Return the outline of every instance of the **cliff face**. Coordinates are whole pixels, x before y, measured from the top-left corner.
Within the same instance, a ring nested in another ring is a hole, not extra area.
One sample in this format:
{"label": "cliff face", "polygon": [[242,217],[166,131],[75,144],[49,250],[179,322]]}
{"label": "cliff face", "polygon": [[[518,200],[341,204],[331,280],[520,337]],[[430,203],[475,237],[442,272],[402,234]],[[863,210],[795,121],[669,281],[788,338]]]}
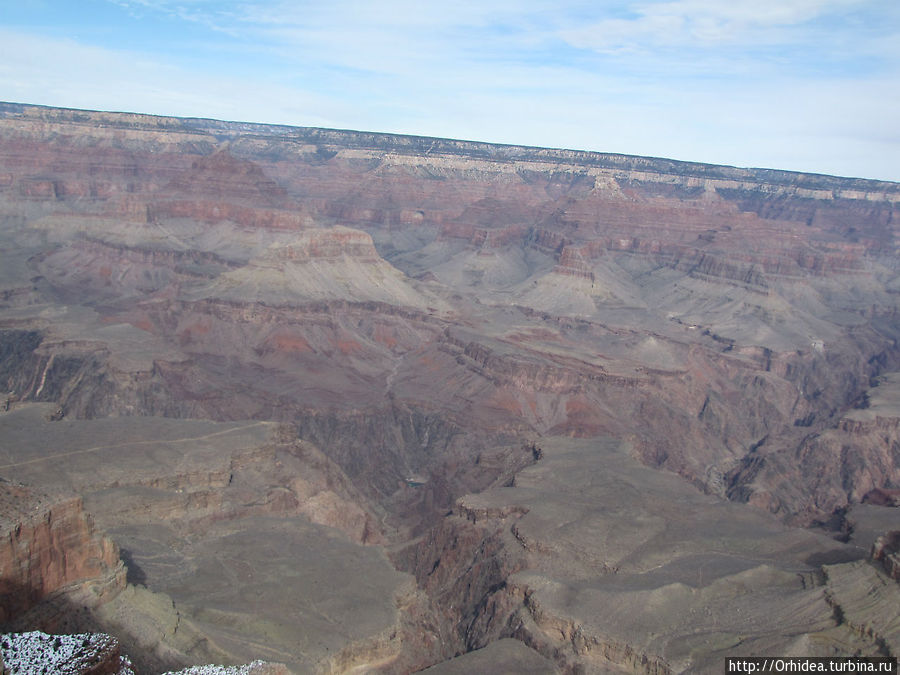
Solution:
{"label": "cliff face", "polygon": [[[900,413],[897,403],[898,378],[895,372],[872,380],[873,385],[857,402],[857,407],[848,410],[835,425],[820,432],[804,433],[793,445],[779,439],[773,447],[765,447],[766,443],[745,459],[732,477],[735,489],[773,509],[783,509],[790,503],[795,513],[802,513],[809,517],[834,512],[865,501],[889,507],[892,503],[890,488],[900,482],[898,473]],[[792,475],[795,466],[809,479],[784,485],[784,477]]]}
{"label": "cliff face", "polygon": [[[97,429],[85,421],[121,417],[140,430],[148,416],[289,423],[291,438],[190,471],[135,469],[137,478],[80,482],[91,466],[52,473],[52,482],[90,490],[138,490],[144,506],[122,508],[120,526],[134,528],[142,510],[172,529],[176,549],[209,562],[223,555],[219,535],[194,551],[188,541],[202,527],[274,518],[333,528],[358,545],[396,544],[394,562],[416,576],[420,592],[396,595],[434,634],[384,620],[397,630],[351,640],[340,663],[380,662],[384,670],[409,668],[511,635],[543,645],[544,656],[570,662],[533,627],[556,625],[578,649],[600,649],[631,665],[640,636],[595,631],[592,643],[553,599],[511,579],[535,562],[510,551],[553,545],[508,524],[522,510],[465,510],[458,498],[512,483],[544,439],[619,440],[641,464],[674,472],[701,493],[753,506],[799,526],[841,519],[847,508],[900,489],[900,461],[892,374],[900,370],[898,237],[900,185],[885,182],[696,164],[649,158],[376,134],[63,110],[0,103],[0,377],[2,434],[15,434],[16,407],[46,402],[58,429]],[[130,533],[132,561],[148,560],[155,545]],[[641,643],[650,664],[676,663]],[[62,436],[60,452],[95,446]],[[11,455],[9,463],[25,476],[29,458]],[[277,539],[280,525],[260,529]],[[412,643],[427,657],[409,658]],[[119,513],[111,496],[104,513]]]}
{"label": "cliff face", "polygon": [[879,538],[873,546],[872,555],[873,560],[881,563],[887,573],[892,579],[900,581],[900,531],[893,531]]}
{"label": "cliff face", "polygon": [[68,586],[91,581],[100,593],[113,595],[124,587],[124,569],[119,559],[118,547],[107,537],[95,531],[91,518],[84,512],[81,497],[53,499],[25,486],[3,481],[0,485],[2,504],[3,528],[0,552],[0,589],[3,599],[0,609],[0,622],[5,623],[26,611],[42,599]]}

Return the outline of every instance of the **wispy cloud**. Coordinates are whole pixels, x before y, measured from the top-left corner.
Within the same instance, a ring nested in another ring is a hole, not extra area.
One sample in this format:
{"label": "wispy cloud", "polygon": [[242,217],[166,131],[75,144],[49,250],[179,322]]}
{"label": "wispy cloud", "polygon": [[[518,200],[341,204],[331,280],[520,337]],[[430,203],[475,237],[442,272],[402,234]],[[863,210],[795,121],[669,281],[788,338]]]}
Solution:
{"label": "wispy cloud", "polygon": [[605,58],[613,58],[635,75],[660,73],[683,78],[696,75],[728,77],[827,77],[844,75],[863,76],[874,70],[897,69],[900,64],[900,6],[870,0],[741,0],[668,0],[630,4],[627,16],[600,19],[559,33],[561,38],[574,48]]}
{"label": "wispy cloud", "polygon": [[336,118],[350,114],[341,102],[313,91],[281,86],[261,80],[254,81],[221,73],[197,72],[182,67],[154,54],[116,50],[0,28],[0,88],[5,99],[20,102],[91,109],[143,112],[164,115],[213,117],[225,119],[281,123],[309,118],[312,125],[327,125]]}
{"label": "wispy cloud", "polygon": [[123,8],[136,18],[140,19],[151,13],[161,13],[182,21],[192,22],[213,30],[235,37],[239,35],[234,28],[234,24],[240,17],[228,2],[212,2],[208,0],[106,0],[111,3]]}
{"label": "wispy cloud", "polygon": [[769,44],[804,43],[808,41],[801,31],[816,30],[810,24],[819,18],[842,15],[873,3],[857,0],[728,0],[673,0],[661,2],[630,4],[630,17],[604,19],[563,33],[576,46],[606,51],[616,51],[680,45],[707,48],[723,46],[742,47]]}
{"label": "wispy cloud", "polygon": [[[408,0],[305,2],[278,0],[108,0],[113,23],[86,34],[120,36],[119,40],[53,38],[38,27],[0,30],[0,85],[5,97],[44,103],[423,134],[667,156],[692,160],[900,178],[896,121],[900,116],[900,4],[874,0],[626,0],[615,2],[540,0],[465,0],[443,4]],[[129,43],[142,29],[156,32]]]}

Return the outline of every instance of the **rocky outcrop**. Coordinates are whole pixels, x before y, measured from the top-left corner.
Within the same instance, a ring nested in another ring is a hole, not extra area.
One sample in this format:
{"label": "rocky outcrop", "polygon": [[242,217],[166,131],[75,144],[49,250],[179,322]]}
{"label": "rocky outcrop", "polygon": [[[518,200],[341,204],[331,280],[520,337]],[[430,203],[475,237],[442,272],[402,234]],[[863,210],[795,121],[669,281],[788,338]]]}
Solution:
{"label": "rocky outcrop", "polygon": [[[822,514],[835,512],[850,505],[864,502],[889,506],[900,478],[897,461],[900,445],[897,407],[895,401],[897,389],[897,373],[887,373],[875,382],[876,386],[862,389],[858,398],[862,406],[850,410],[833,423],[833,427],[811,432],[798,425],[798,437],[794,444],[782,443],[774,447],[767,447],[768,440],[732,475],[732,491],[736,496],[759,501],[760,505],[792,515],[802,522],[818,519],[823,520]],[[782,482],[793,466],[799,466],[804,475],[816,477],[787,486]]]}
{"label": "rocky outcrop", "polygon": [[892,489],[893,490],[879,488],[875,488],[863,496],[862,503],[867,504],[873,504],[879,506],[896,507],[900,506],[900,490]]}
{"label": "rocky outcrop", "polygon": [[508,629],[507,622],[514,605],[510,600],[506,581],[509,575],[522,568],[524,561],[506,528],[496,522],[478,523],[467,522],[465,517],[454,516],[445,520],[414,545],[394,555],[394,563],[414,574],[419,585],[427,594],[432,604],[435,620],[430,628],[441,647],[440,657],[446,659],[486,645],[503,634]]}
{"label": "rocky outcrop", "polygon": [[266,258],[281,261],[301,262],[320,258],[335,258],[346,256],[374,262],[380,258],[370,236],[364,232],[342,227],[327,230],[317,229],[301,233],[290,244],[273,246],[267,253]]}
{"label": "rocky outcrop", "polygon": [[871,556],[874,561],[880,562],[889,576],[893,579],[900,581],[900,531],[892,531],[878,538],[872,548]]}
{"label": "rocky outcrop", "polygon": [[880,572],[878,568],[864,560],[840,565],[827,565],[823,567],[825,582],[824,590],[827,601],[833,608],[839,621],[861,639],[876,646],[880,655],[896,657],[900,650],[900,626],[897,619],[896,605],[900,598],[900,586]]}
{"label": "rocky outcrop", "polygon": [[52,635],[36,631],[18,634],[8,634],[0,636],[3,661],[11,674],[26,673],[55,673],[61,675],[135,675],[127,656],[122,655],[117,641],[109,635],[96,634]]}
{"label": "rocky outcrop", "polygon": [[2,481],[0,485],[2,537],[0,548],[0,590],[3,600],[0,604],[0,623],[6,623],[47,597],[68,586],[88,583],[98,595],[114,594],[124,587],[124,568],[119,558],[118,548],[109,538],[95,530],[92,519],[84,512],[81,497],[52,498],[24,485]]}

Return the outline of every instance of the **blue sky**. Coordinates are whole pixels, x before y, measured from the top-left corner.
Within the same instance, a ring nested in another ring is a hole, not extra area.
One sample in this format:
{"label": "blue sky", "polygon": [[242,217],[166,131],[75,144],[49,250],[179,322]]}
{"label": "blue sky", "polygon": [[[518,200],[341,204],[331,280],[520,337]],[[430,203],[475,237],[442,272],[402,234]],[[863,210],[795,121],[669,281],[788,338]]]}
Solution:
{"label": "blue sky", "polygon": [[895,0],[494,0],[443,2],[412,1],[94,0],[0,0],[0,100],[71,107],[417,134],[496,142],[628,153],[743,166],[758,166],[900,181],[900,4]]}

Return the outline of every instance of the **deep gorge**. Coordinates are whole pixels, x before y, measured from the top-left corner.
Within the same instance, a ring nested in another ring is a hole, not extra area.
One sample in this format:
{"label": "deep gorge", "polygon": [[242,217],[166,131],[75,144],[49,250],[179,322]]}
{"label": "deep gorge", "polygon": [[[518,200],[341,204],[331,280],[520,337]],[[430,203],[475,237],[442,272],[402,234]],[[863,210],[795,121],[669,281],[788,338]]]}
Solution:
{"label": "deep gorge", "polygon": [[[115,636],[143,673],[203,663],[269,661],[297,672],[412,672],[459,657],[524,672],[704,672],[718,669],[727,654],[898,654],[900,641],[890,617],[899,588],[868,555],[878,536],[900,528],[891,496],[900,488],[896,226],[900,187],[893,183],[590,153],[373,134],[78,111],[0,103],[0,384],[8,391],[0,417],[0,478],[9,500],[30,501],[52,531],[61,505],[80,499],[101,564],[33,585],[46,565],[3,559],[4,630],[104,631]],[[67,556],[65,545],[44,537],[34,560]],[[18,522],[10,510],[4,535],[13,542]]]}

